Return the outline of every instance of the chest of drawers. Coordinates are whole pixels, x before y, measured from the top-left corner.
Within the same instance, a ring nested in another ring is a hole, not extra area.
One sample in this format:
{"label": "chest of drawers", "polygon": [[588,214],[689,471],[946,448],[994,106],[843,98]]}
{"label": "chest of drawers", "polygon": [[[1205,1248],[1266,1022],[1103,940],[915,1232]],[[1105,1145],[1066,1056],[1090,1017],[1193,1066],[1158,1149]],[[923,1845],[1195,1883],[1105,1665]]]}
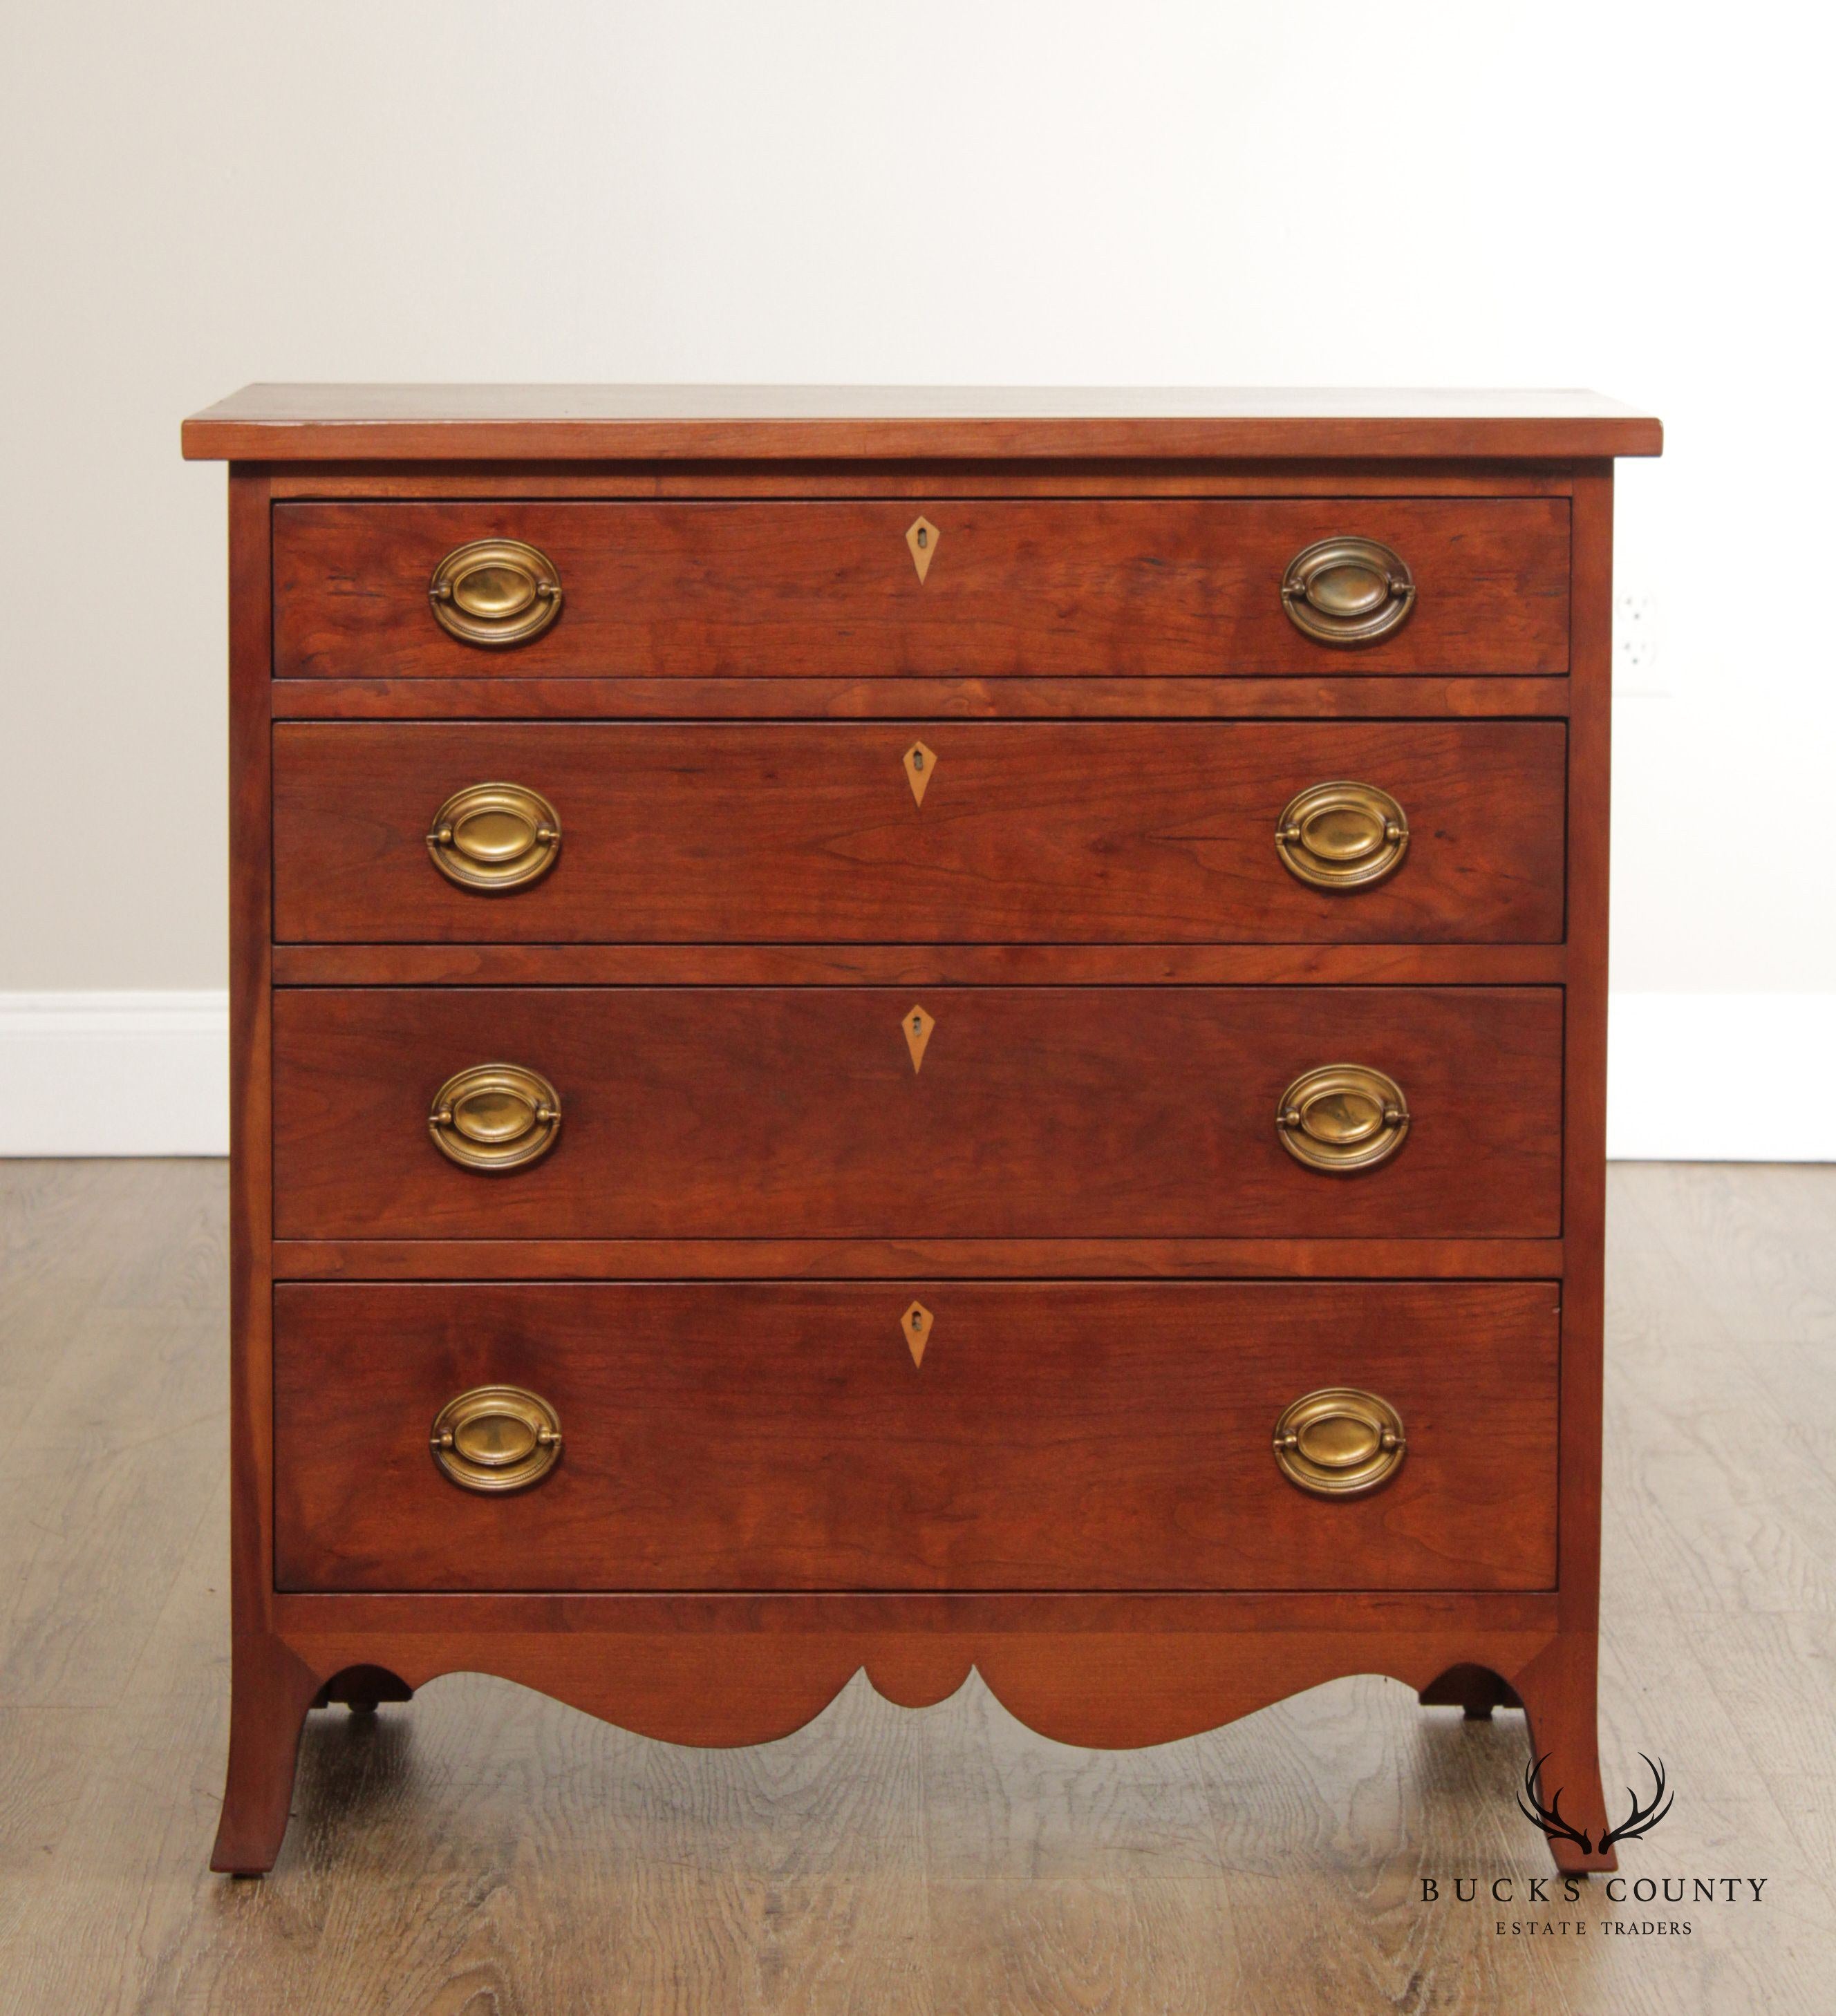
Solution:
{"label": "chest of drawers", "polygon": [[[1658,452],[1656,423],[1587,395],[991,394],[254,387],[186,423],[187,454],[230,463],[233,1022],[233,1705],[218,1869],[265,1870],[281,1845],[300,1730],[312,1706],[398,1698],[456,1669],[505,1676],[650,1734],[704,1744],[773,1739],[807,1721],[860,1669],[895,1702],[936,1701],[975,1670],[1023,1721],[1070,1743],[1138,1745],[1189,1734],[1348,1672],[1380,1672],[1437,1702],[1525,1708],[1546,1785],[1593,1836],[1604,1823],[1595,1755],[1612,458]],[[1564,1868],[1613,1859],[1557,1842]]]}

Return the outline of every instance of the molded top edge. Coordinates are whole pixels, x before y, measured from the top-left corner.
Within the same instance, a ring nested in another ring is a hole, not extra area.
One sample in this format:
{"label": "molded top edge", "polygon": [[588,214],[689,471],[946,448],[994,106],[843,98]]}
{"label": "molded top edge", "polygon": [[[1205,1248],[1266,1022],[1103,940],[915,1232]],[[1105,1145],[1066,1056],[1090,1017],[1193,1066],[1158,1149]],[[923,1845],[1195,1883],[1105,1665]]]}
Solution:
{"label": "molded top edge", "polygon": [[1590,459],[1661,452],[1661,427],[1656,418],[1589,391],[1233,388],[1143,388],[253,384],[185,420],[182,437],[186,459],[263,462],[515,460],[603,461],[915,459]]}

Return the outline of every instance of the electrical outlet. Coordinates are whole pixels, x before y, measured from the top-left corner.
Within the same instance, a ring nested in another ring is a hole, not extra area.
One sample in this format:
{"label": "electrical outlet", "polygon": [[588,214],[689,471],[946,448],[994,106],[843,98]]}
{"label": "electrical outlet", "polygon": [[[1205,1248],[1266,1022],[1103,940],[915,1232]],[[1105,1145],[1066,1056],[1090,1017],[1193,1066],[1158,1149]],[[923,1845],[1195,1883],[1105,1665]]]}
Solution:
{"label": "electrical outlet", "polygon": [[1617,671],[1628,675],[1649,675],[1655,668],[1659,655],[1659,631],[1656,598],[1648,592],[1630,591],[1620,593],[1616,600],[1615,644]]}

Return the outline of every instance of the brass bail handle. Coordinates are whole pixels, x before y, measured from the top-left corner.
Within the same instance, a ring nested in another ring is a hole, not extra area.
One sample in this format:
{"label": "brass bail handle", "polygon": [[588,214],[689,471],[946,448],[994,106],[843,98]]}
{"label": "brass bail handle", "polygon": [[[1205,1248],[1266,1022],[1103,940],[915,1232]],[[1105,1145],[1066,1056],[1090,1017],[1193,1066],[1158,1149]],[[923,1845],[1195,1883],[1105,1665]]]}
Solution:
{"label": "brass bail handle", "polygon": [[486,1173],[508,1172],[530,1165],[547,1154],[555,1144],[562,1119],[560,1098],[553,1084],[540,1073],[517,1064],[495,1063],[473,1066],[449,1078],[434,1096],[427,1122],[433,1142],[448,1158],[462,1167]]}
{"label": "brass bail handle", "polygon": [[459,887],[487,894],[503,893],[527,887],[545,876],[557,859],[563,835],[554,805],[538,791],[515,783],[494,782],[470,786],[448,797],[435,814],[425,843],[434,866],[445,878]]}
{"label": "brass bail handle", "polygon": [[1312,543],[1295,556],[1285,571],[1280,591],[1283,607],[1297,628],[1316,641],[1335,646],[1373,643],[1402,627],[1413,607],[1417,591],[1409,567],[1397,552],[1377,541],[1343,535]]}
{"label": "brass bail handle", "polygon": [[1363,1495],[1384,1483],[1401,1467],[1407,1452],[1407,1438],[1400,1413],[1388,1401],[1361,1388],[1334,1387],[1316,1390],[1290,1403],[1276,1423],[1273,1441],[1274,1459],[1285,1477],[1314,1496],[1343,1498]]}
{"label": "brass bail handle", "polygon": [[442,628],[462,643],[484,646],[507,646],[527,643],[548,629],[560,614],[563,594],[557,569],[545,553],[527,542],[510,538],[470,541],[445,555],[434,569],[428,589],[431,611]]}
{"label": "brass bail handle", "polygon": [[1401,866],[1409,845],[1409,831],[1404,809],[1392,795],[1373,786],[1338,779],[1309,787],[1290,800],[1276,823],[1276,844],[1282,863],[1295,878],[1318,887],[1341,890],[1366,889],[1386,879]]}
{"label": "brass bail handle", "polygon": [[1306,1167],[1330,1173],[1351,1174],[1373,1168],[1393,1157],[1406,1140],[1412,1120],[1401,1087],[1389,1075],[1366,1065],[1335,1064],[1316,1067],[1292,1081],[1279,1100],[1274,1120],[1279,1137],[1291,1155]]}
{"label": "brass bail handle", "polygon": [[560,1460],[563,1437],[558,1415],[551,1404],[532,1391],[512,1385],[488,1385],[466,1390],[448,1402],[434,1419],[430,1434],[430,1449],[437,1467],[452,1481],[476,1492],[501,1493],[524,1489],[546,1475]]}

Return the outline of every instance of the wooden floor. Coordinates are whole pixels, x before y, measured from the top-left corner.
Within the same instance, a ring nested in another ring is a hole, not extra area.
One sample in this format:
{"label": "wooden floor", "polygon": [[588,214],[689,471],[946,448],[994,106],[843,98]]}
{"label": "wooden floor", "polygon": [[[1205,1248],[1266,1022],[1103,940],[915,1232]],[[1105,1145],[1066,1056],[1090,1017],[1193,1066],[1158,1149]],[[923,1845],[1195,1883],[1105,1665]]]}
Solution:
{"label": "wooden floor", "polygon": [[[898,1712],[859,1682],[798,1737],[751,1752],[689,1752],[624,1735],[504,1683],[457,1676],[366,1723],[334,1711],[311,1718],[288,1844],[266,1884],[207,1875],[224,1747],[227,1687],[224,1172],[218,1164],[0,1163],[0,2011],[578,2016],[582,2012],[895,2012],[1357,2011],[1788,2012],[1836,2007],[1836,1169],[1621,1166],[1612,1181],[1604,1746],[1610,1782],[1642,1781],[1641,1750],[1669,1767],[1675,1810],[1650,1841],[1622,1851],[1626,1877],[1764,1879],[1761,1902],[1521,1908],[1420,1901],[1422,1877],[1546,1875],[1542,1845],[1512,1806],[1525,1741],[1519,1715],[1468,1726],[1377,1679],[1339,1683],[1204,1738],[1141,1753],[1085,1754],[1033,1737],[973,1682],[935,1710]],[[1586,1921],[1586,1933],[1498,1934],[1512,1917]],[[1605,1930],[1678,1921],[1689,1933]]]}

